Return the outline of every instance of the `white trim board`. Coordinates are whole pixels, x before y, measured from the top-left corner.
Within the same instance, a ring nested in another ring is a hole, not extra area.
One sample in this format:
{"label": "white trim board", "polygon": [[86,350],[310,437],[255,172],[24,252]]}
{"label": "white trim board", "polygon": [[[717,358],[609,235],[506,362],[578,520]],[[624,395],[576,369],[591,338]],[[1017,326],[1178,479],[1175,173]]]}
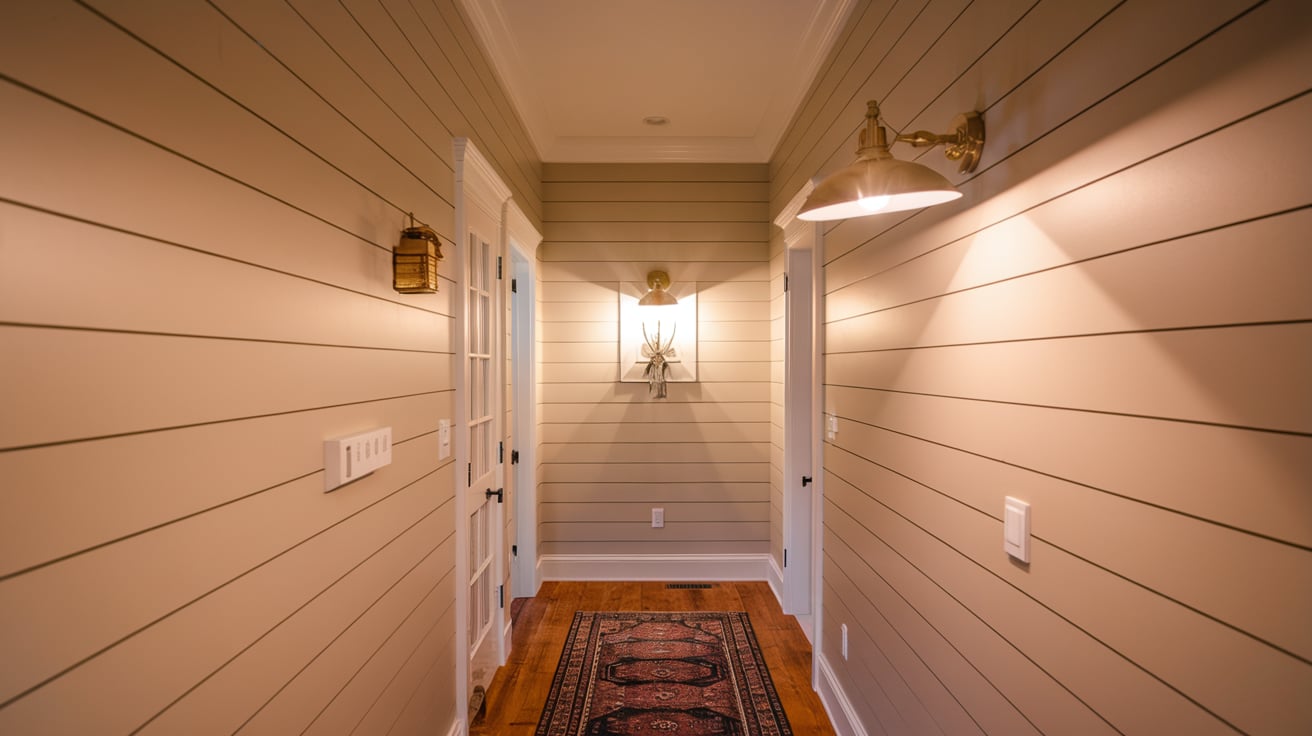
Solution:
{"label": "white trim board", "polygon": [[783,573],[776,560],[771,554],[768,560],[768,576],[767,581],[782,609],[783,607]]}
{"label": "white trim board", "polygon": [[840,736],[869,736],[853,706],[839,682],[827,658],[822,653],[815,657],[820,675],[817,691],[835,732]]}
{"label": "white trim board", "polygon": [[643,581],[655,580],[676,581],[768,581],[770,577],[769,565],[772,559],[768,553],[755,554],[659,555],[638,555],[568,554],[542,555],[540,562],[543,580],[596,581]]}

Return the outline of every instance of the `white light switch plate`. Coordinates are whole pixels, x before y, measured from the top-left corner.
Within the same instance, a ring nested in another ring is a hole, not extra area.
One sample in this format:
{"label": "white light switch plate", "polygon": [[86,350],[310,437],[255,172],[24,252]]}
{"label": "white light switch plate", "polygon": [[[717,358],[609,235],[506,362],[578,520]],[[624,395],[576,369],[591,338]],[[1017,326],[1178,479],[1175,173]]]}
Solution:
{"label": "white light switch plate", "polygon": [[386,427],[363,433],[325,441],[324,446],[325,478],[325,492],[365,476],[382,467],[391,464],[392,444],[391,427]]}
{"label": "white light switch plate", "polygon": [[1028,563],[1030,558],[1030,504],[1011,497],[1006,497],[1004,505],[1004,550],[1011,556],[1022,562]]}
{"label": "white light switch plate", "polygon": [[442,418],[439,422],[439,446],[438,459],[441,460],[448,458],[451,454],[451,438],[450,421]]}

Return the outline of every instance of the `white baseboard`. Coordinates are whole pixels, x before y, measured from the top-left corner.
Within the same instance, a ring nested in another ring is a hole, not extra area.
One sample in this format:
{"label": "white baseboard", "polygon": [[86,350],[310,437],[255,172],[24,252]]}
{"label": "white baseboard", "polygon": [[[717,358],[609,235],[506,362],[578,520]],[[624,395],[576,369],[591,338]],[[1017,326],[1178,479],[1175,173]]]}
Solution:
{"label": "white baseboard", "polygon": [[783,573],[774,557],[768,554],[768,582],[779,604],[783,609]]}
{"label": "white baseboard", "polygon": [[815,619],[813,614],[794,614],[793,616],[797,621],[803,632],[814,649],[816,643],[813,638],[814,634],[814,623]]}
{"label": "white baseboard", "polygon": [[638,581],[655,580],[678,581],[714,581],[718,580],[765,581],[769,579],[769,554],[654,555],[543,555],[540,562],[543,580],[596,581]]}
{"label": "white baseboard", "polygon": [[817,654],[820,673],[818,693],[836,733],[840,736],[869,736],[851,702],[846,695],[826,657],[822,654]]}

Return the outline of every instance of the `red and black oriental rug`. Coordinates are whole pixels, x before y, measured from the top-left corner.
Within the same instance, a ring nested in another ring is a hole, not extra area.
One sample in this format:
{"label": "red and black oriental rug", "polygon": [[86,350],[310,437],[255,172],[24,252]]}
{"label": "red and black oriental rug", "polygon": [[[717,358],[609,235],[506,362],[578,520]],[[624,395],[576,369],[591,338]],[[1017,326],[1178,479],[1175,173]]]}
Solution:
{"label": "red and black oriental rug", "polygon": [[573,622],[535,736],[791,736],[791,731],[745,612],[577,612]]}

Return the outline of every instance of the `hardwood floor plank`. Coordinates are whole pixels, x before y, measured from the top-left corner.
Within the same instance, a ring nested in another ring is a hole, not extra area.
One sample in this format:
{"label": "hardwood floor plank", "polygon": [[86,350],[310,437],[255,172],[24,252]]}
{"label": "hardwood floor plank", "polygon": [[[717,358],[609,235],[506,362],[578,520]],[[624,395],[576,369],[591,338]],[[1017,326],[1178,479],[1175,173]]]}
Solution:
{"label": "hardwood floor plank", "polygon": [[526,600],[515,619],[512,651],[508,663],[497,672],[490,686],[485,711],[471,726],[470,736],[532,736],[550,690],[552,678],[576,611],[654,611],[711,610],[747,612],[775,686],[794,733],[821,736],[835,734],[817,694],[811,688],[811,646],[794,618],[783,614],[768,585],[762,582],[714,582],[711,589],[669,589],[664,582],[545,582],[537,597]]}

